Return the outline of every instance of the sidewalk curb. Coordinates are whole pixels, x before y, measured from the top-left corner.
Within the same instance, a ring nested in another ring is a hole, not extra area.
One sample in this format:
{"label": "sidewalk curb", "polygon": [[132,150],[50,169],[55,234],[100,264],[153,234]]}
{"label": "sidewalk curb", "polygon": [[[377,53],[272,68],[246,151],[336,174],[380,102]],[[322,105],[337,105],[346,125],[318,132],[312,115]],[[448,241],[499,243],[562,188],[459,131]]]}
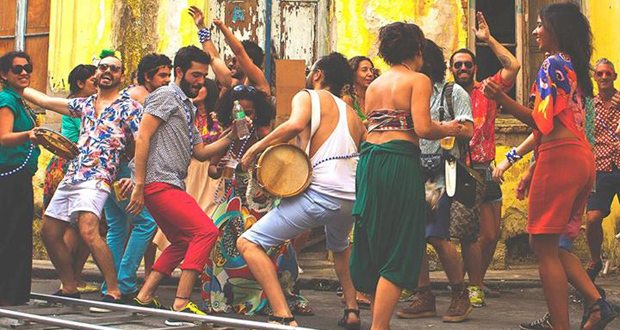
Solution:
{"label": "sidewalk curb", "polygon": [[[490,279],[485,282],[491,288],[506,291],[537,288],[541,287],[541,280],[525,279]],[[299,290],[334,291],[340,286],[339,281],[328,277],[321,277],[309,278],[302,275],[296,286]],[[58,276],[54,268],[33,267],[32,272],[32,279],[54,280],[58,280]],[[97,270],[89,269],[85,269],[82,274],[82,279],[88,282],[99,283],[103,283],[103,277]],[[620,295],[608,291],[607,297],[607,301],[613,306],[616,311],[620,312]],[[448,282],[444,279],[433,279],[432,288],[438,291],[448,291]],[[172,276],[162,281],[161,285],[172,286],[177,286],[179,279],[179,274],[174,272]],[[142,284],[144,281],[143,275],[138,275],[138,283]]]}

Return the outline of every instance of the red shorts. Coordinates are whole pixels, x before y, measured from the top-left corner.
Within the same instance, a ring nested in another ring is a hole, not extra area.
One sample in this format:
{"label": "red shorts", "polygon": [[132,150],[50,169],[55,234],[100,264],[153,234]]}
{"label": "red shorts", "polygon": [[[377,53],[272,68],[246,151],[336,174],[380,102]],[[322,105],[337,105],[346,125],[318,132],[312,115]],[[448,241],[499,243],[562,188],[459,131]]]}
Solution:
{"label": "red shorts", "polygon": [[528,221],[527,231],[531,234],[562,234],[569,237],[577,237],[584,209],[595,181],[595,167],[594,156],[589,145],[577,140],[567,140],[563,139],[542,144],[538,148],[538,156],[530,187]]}

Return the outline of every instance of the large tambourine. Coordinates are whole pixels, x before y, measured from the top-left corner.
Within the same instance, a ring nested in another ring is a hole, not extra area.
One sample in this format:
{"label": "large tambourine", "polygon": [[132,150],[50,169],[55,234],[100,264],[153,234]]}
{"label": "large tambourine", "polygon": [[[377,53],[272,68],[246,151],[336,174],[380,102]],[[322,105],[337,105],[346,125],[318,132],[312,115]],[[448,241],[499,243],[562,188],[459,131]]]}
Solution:
{"label": "large tambourine", "polygon": [[49,129],[39,127],[35,129],[34,134],[38,139],[40,144],[45,148],[54,154],[60,157],[70,160],[74,159],[79,153],[79,151],[75,143],[71,142],[70,140],[58,133]]}
{"label": "large tambourine", "polygon": [[279,197],[291,197],[300,194],[309,186],[312,176],[312,166],[308,157],[304,151],[295,145],[287,144],[278,144],[265,149],[258,159],[253,176],[264,190],[270,194]]}

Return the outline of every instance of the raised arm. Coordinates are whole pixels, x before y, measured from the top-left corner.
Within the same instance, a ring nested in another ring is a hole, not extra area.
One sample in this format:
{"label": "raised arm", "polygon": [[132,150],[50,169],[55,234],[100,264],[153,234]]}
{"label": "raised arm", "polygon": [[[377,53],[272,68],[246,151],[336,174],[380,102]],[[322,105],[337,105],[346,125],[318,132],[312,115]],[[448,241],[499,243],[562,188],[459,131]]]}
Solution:
{"label": "raised arm", "polygon": [[70,100],[65,98],[51,97],[32,88],[26,88],[23,95],[24,99],[42,108],[51,110],[60,114],[69,116],[74,117],[79,117],[70,110],[69,105]]}
{"label": "raised arm", "polygon": [[501,74],[503,81],[511,83],[515,81],[521,66],[516,57],[498,41],[491,35],[490,30],[482,12],[478,12],[477,14],[478,24],[477,22],[478,28],[473,28],[474,31],[477,38],[486,43],[496,55],[502,66]]}
{"label": "raised arm", "polygon": [[254,87],[262,91],[268,95],[271,95],[271,90],[268,81],[267,81],[263,72],[259,67],[255,65],[245,50],[241,42],[237,39],[229,28],[225,25],[223,21],[215,19],[213,22],[223,34],[227,43],[235,55],[239,65]]}
{"label": "raised arm", "polygon": [[301,91],[295,95],[292,101],[292,107],[291,114],[288,120],[280,125],[269,134],[251,147],[244,155],[241,161],[242,168],[247,169],[254,160],[257,155],[268,147],[272,145],[289,141],[303,132],[304,128],[307,126],[311,119],[311,107],[312,107],[310,95],[306,91]]}
{"label": "raised arm", "polygon": [[518,120],[535,129],[538,128],[536,123],[532,115],[532,110],[520,104],[508,96],[497,83],[493,81],[489,81],[484,90],[484,95],[488,98],[496,101],[500,105],[502,106],[504,111],[514,116]]}
{"label": "raised arm", "polygon": [[430,99],[432,91],[430,79],[426,76],[417,72],[412,82],[411,105],[411,113],[413,120],[415,133],[418,137],[431,140],[436,140],[448,136],[455,136],[459,135],[462,129],[463,125],[459,124],[456,120],[448,122],[438,122],[431,120],[430,111]]}
{"label": "raised arm", "polygon": [[[203,50],[209,54],[212,60],[211,66],[213,69],[216,78],[222,87],[226,89],[230,88],[232,84],[232,75],[225,62],[221,58],[210,37],[201,42]],[[198,29],[201,30],[206,28],[204,21],[204,14],[200,9],[192,5],[189,9],[189,13],[192,17]]]}

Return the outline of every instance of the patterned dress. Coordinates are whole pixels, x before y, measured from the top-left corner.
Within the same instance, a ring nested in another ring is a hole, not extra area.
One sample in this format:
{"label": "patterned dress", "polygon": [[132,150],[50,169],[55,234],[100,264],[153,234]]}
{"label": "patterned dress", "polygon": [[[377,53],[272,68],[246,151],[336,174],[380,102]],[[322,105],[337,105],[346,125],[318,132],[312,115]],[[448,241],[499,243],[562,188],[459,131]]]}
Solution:
{"label": "patterned dress", "polygon": [[[267,298],[260,285],[253,277],[245,261],[240,254],[236,247],[236,240],[274,206],[279,201],[269,198],[261,203],[248,202],[246,196],[249,188],[250,194],[255,193],[254,187],[247,172],[237,170],[231,179],[222,179],[214,197],[218,204],[212,216],[215,225],[219,228],[220,234],[213,248],[210,259],[201,275],[203,306],[206,311],[217,313],[240,313],[251,315],[256,313],[269,314],[270,310]],[[291,243],[289,241],[265,251],[274,263],[281,285],[292,311],[307,308],[307,300],[294,292],[294,286],[298,277],[298,265],[296,255]],[[247,149],[242,146],[240,156]],[[234,150],[233,144],[228,152]]]}

